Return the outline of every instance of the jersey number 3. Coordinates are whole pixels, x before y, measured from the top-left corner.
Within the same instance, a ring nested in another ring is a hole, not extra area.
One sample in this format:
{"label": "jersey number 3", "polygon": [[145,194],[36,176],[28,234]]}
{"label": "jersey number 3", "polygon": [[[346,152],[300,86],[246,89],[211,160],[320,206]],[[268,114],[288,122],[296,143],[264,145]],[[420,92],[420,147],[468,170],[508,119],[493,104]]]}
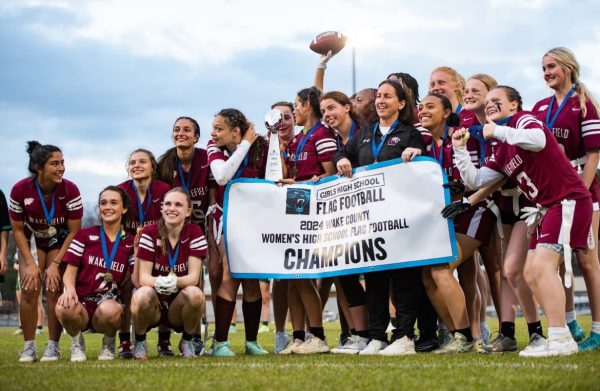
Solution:
{"label": "jersey number 3", "polygon": [[531,180],[525,172],[522,172],[518,174],[516,178],[522,189],[524,194],[531,200],[536,198],[538,194],[538,190]]}

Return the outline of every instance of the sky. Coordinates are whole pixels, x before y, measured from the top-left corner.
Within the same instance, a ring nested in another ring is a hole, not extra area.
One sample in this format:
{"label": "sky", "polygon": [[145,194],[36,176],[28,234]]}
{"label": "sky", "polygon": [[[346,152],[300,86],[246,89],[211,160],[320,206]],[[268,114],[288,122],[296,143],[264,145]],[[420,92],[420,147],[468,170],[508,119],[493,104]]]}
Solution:
{"label": "sky", "polygon": [[600,99],[600,0],[484,0],[462,1],[347,0],[287,2],[280,1],[110,0],[0,0],[0,188],[8,195],[13,184],[27,176],[28,157],[25,151],[27,139],[57,145],[63,150],[66,167],[65,177],[78,184],[86,205],[94,205],[101,188],[127,180],[125,165],[129,153],[140,146],[150,149],[158,157],[173,145],[170,138],[173,121],[182,114],[197,119],[202,130],[199,146],[206,147],[214,114],[226,107],[238,108],[257,124],[262,124],[265,113],[275,101],[293,101],[297,91],[312,84],[319,57],[307,47],[316,34],[330,30],[341,31],[349,37],[348,46],[330,61],[325,75],[325,91],[340,90],[352,94],[352,46],[356,54],[356,89],[375,87],[391,72],[408,72],[417,79],[424,96],[430,71],[441,64],[454,67],[466,77],[483,72],[521,91],[526,109],[551,93],[542,79],[541,56],[552,47],[566,46],[574,51],[581,66],[581,79]]}

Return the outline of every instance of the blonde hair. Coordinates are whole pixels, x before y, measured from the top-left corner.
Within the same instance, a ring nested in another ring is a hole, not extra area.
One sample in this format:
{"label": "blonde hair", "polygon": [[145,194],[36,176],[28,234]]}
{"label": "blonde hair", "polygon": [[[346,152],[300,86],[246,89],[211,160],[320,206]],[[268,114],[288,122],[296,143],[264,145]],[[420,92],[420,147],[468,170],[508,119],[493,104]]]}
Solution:
{"label": "blonde hair", "polygon": [[587,115],[586,101],[588,100],[592,103],[597,115],[600,114],[600,106],[594,98],[583,82],[579,79],[580,75],[580,67],[573,52],[569,49],[565,47],[557,47],[548,51],[543,57],[548,56],[555,60],[560,65],[563,70],[570,73],[570,80],[579,96],[579,101],[583,116]]}
{"label": "blonde hair", "polygon": [[431,73],[431,75],[436,72],[440,71],[448,74],[451,78],[455,85],[455,89],[454,91],[456,95],[459,102],[462,102],[464,97],[465,81],[464,77],[453,68],[446,66],[441,66],[434,69]]}
{"label": "blonde hair", "polygon": [[473,75],[467,79],[467,81],[472,79],[477,80],[484,84],[486,87],[488,91],[498,86],[498,85],[497,81],[491,76],[486,74],[479,73],[481,74],[477,74]]}

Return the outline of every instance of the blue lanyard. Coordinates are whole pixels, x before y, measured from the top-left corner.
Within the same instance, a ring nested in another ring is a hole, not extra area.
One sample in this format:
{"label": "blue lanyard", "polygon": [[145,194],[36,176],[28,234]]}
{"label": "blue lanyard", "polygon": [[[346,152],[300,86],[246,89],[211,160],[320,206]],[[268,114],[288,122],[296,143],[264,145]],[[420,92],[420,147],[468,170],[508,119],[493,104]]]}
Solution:
{"label": "blue lanyard", "polygon": [[108,272],[110,272],[112,264],[114,259],[121,239],[122,231],[120,228],[118,232],[114,243],[109,256],[108,253],[106,235],[104,231],[103,226],[100,226],[100,234],[102,251],[106,267]]}
{"label": "blue lanyard", "polygon": [[45,218],[48,225],[51,225],[54,217],[55,211],[55,192],[52,192],[52,196],[51,205],[50,211],[47,209],[41,189],[36,179],[34,182],[37,190],[42,207]]}
{"label": "blue lanyard", "polygon": [[131,185],[136,195],[137,200],[138,218],[140,224],[144,223],[145,215],[149,209],[151,204],[151,200],[152,196],[150,190],[151,184],[148,185],[146,196],[146,206],[144,210],[141,199],[138,193],[137,188],[134,181],[132,179]]}
{"label": "blue lanyard", "polygon": [[498,125],[504,125],[508,123],[512,118],[512,116],[508,116],[510,117],[507,117],[498,121],[496,121],[494,122]]}
{"label": "blue lanyard", "polygon": [[391,126],[388,132],[383,136],[381,138],[380,142],[377,144],[375,140],[375,136],[377,131],[380,127],[380,122],[377,122],[373,130],[372,139],[372,151],[375,163],[377,162],[378,156],[384,145],[388,135],[392,132],[394,128],[398,125],[399,121],[400,120],[396,119]]}
{"label": "blue lanyard", "polygon": [[572,87],[557,110],[552,118],[553,119],[550,119],[552,108],[554,105],[555,99],[555,95],[552,96],[549,104],[545,122],[549,129],[552,129],[555,122],[559,114],[562,110],[569,99],[574,93],[575,91],[574,87]]}
{"label": "blue lanyard", "polygon": [[298,160],[301,155],[306,144],[311,135],[317,128],[320,124],[320,122],[317,122],[316,124],[312,126],[308,132],[303,136],[297,148],[294,158],[294,163],[297,164]]}
{"label": "blue lanyard", "polygon": [[431,149],[433,156],[443,168],[444,148],[444,142],[442,142],[442,144],[440,147],[440,152],[439,156],[440,157],[436,156],[436,145],[435,140],[432,139],[431,145]]}
{"label": "blue lanyard", "polygon": [[233,179],[236,179],[240,177],[247,166],[248,166],[249,162],[248,154],[246,154],[243,160],[243,161],[238,168],[234,176],[233,175]]}
{"label": "blue lanyard", "polygon": [[172,254],[169,248],[171,247],[170,242],[168,243],[167,250],[168,260],[171,272],[172,270],[173,272],[179,253],[179,240],[177,244],[175,247],[174,254]]}
{"label": "blue lanyard", "polygon": [[187,182],[186,182],[183,171],[181,162],[178,157],[177,161],[178,175],[179,173],[180,181],[182,186],[186,192],[189,192],[189,188],[191,180],[191,169],[190,167],[190,172],[188,174],[189,176]]}
{"label": "blue lanyard", "polygon": [[483,166],[485,162],[485,149],[488,142],[484,138],[482,133],[483,127],[482,125],[475,125],[468,128],[470,135],[472,136],[479,141],[480,145],[480,151],[479,156],[480,164]]}
{"label": "blue lanyard", "polygon": [[[352,121],[350,130],[347,142],[349,142],[355,134],[356,130],[357,127],[355,122],[353,121]],[[341,139],[339,135],[340,134],[336,132],[337,143],[338,151],[341,151],[342,146]]]}

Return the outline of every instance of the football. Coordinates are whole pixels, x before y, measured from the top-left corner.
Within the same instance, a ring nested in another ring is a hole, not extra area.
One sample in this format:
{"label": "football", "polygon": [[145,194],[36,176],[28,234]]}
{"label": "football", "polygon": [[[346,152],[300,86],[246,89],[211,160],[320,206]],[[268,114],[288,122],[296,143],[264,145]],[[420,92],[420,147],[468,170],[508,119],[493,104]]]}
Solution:
{"label": "football", "polygon": [[347,40],[346,36],[339,32],[333,31],[328,31],[320,34],[315,37],[311,42],[309,46],[311,50],[319,54],[324,55],[331,51],[332,51],[334,55],[343,49],[345,45]]}

